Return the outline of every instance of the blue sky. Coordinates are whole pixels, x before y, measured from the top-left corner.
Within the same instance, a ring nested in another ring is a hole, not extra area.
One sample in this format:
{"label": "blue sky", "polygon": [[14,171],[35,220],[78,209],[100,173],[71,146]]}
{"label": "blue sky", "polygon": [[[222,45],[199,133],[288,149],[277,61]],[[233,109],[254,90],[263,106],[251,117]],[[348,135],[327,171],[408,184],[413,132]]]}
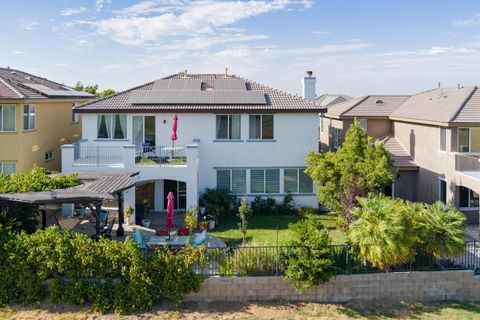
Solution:
{"label": "blue sky", "polygon": [[294,93],[301,93],[300,80],[306,70],[312,70],[317,78],[317,94],[339,92],[356,96],[379,93],[411,93],[432,88],[439,82],[444,86],[480,84],[480,2],[476,0],[388,0],[348,0],[343,1],[283,0],[220,1],[152,0],[141,1],[95,0],[87,1],[77,0],[18,0],[0,2],[2,41],[0,56],[0,66],[9,66],[71,85],[78,80],[88,84],[97,83],[103,88],[124,89],[186,69],[192,73],[221,73],[227,66],[232,73]]}

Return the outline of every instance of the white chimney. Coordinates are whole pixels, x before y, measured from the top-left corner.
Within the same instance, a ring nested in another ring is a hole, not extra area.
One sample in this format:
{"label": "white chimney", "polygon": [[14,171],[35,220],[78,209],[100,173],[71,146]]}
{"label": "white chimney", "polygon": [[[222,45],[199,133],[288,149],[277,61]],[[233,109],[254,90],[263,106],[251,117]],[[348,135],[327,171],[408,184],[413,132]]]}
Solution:
{"label": "white chimney", "polygon": [[316,78],[312,76],[314,72],[310,71],[306,71],[306,75],[305,76],[302,80],[302,95],[305,100],[312,101],[312,102],[315,100],[316,96],[315,89],[316,91]]}

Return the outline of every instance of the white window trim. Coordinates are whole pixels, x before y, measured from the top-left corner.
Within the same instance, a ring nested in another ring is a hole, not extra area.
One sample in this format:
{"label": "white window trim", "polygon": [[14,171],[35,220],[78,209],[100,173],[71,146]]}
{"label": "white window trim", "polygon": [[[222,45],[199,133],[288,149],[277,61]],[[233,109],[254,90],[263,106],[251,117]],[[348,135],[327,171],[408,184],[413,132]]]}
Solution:
{"label": "white window trim", "polygon": [[[474,127],[458,127],[457,130],[457,146],[456,151],[457,153],[466,154],[479,155],[480,153],[480,152],[474,152],[470,151],[472,150],[471,141],[472,143],[471,132],[472,132],[471,128],[476,128]],[[459,133],[460,129],[468,129],[468,147],[469,151],[467,152],[463,152],[459,151],[459,146],[460,148],[459,141]]]}
{"label": "white window trim", "polygon": [[[248,129],[249,129],[248,135],[249,141],[276,141],[275,138],[275,115],[273,114],[249,114],[248,117],[249,121],[248,125],[249,125]],[[272,138],[263,138],[263,116],[265,116],[266,115],[271,115],[273,118],[273,134]],[[251,138],[250,135],[250,116],[260,116],[260,138]]]}
{"label": "white window trim", "polygon": [[[106,114],[97,114],[97,120],[96,137],[95,141],[128,141],[128,115],[123,113],[115,113],[111,114],[110,113]],[[110,124],[112,133],[113,136],[114,134],[114,130],[115,116],[120,115],[125,115],[126,119],[125,124],[125,137],[123,138],[99,138],[98,135],[98,117],[99,115],[103,115],[108,116],[106,115],[111,115],[112,117]]]}
{"label": "white window trim", "polygon": [[[0,104],[0,111],[2,114],[2,118],[1,116],[2,122],[1,124],[0,122],[0,133],[8,133],[17,132],[16,123],[16,114],[17,106],[14,104]],[[14,106],[14,129],[11,131],[9,131],[3,130],[3,122],[4,116],[3,114],[4,110],[3,106]]]}
{"label": "white window trim", "polygon": [[[241,141],[242,137],[242,118],[241,114],[216,114],[215,117],[215,140],[220,141],[224,140],[227,141]],[[217,117],[219,116],[227,116],[227,138],[221,138],[217,137]],[[230,137],[230,125],[231,117],[233,116],[236,115],[240,117],[240,138],[235,138],[235,139]]]}
{"label": "white window trim", "polygon": [[[23,132],[35,131],[36,129],[37,122],[36,117],[36,109],[35,105],[31,104],[24,104],[23,107],[22,119],[23,121]],[[34,112],[33,111],[34,123],[34,127],[32,128],[30,128],[30,115],[31,117],[32,113],[30,113],[30,107],[32,107]],[[25,129],[25,115],[28,115],[27,116],[28,124],[28,128]],[[26,114],[24,109],[27,105],[28,107],[28,113]]]}
{"label": "white window trim", "polygon": [[81,103],[75,102],[73,102],[72,105],[72,111],[71,109],[72,114],[72,118],[71,120],[72,124],[75,124],[79,122],[79,114],[74,112],[73,109],[75,107]]}
{"label": "white window trim", "polygon": [[[44,156],[45,155],[44,159],[46,163],[47,162],[51,161],[55,159],[54,154],[54,150],[50,150],[46,152],[45,152]],[[50,156],[47,160],[46,156],[50,153],[51,153],[51,158]]]}
{"label": "white window trim", "polygon": [[17,172],[16,171],[16,162],[10,161],[0,161],[0,173],[3,173],[4,168],[4,164],[12,164],[14,165],[14,169],[13,173]]}
{"label": "white window trim", "polygon": [[[469,207],[471,206],[465,207],[461,207],[459,202],[459,209],[462,210],[466,211],[471,210],[478,210],[480,207]],[[466,187],[463,188],[466,188],[468,191],[468,204],[470,204],[471,200],[471,192],[475,192],[474,191]],[[459,191],[460,193],[460,188]]]}

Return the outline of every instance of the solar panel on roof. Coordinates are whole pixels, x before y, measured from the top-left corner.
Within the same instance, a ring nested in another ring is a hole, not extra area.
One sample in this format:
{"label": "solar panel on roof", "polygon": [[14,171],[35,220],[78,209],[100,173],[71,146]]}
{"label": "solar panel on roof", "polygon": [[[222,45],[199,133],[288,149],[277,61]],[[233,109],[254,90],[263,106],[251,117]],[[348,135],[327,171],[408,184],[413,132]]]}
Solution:
{"label": "solar panel on roof", "polygon": [[216,90],[210,91],[180,90],[173,91],[171,90],[164,91],[160,90],[135,90],[130,93],[128,102],[132,104],[262,104],[266,104],[265,94],[260,91],[220,91]]}
{"label": "solar panel on roof", "polygon": [[245,81],[238,79],[215,79],[214,82],[214,90],[240,90],[245,91],[246,89],[246,85]]}
{"label": "solar panel on roof", "polygon": [[67,90],[52,89],[52,88],[39,84],[33,83],[21,83],[21,85],[30,89],[32,89],[40,93],[49,97],[54,96],[78,96],[81,94],[80,93],[76,91],[71,89]]}
{"label": "solar panel on roof", "polygon": [[152,90],[194,90],[201,91],[201,85],[202,81],[198,79],[162,79],[154,82]]}

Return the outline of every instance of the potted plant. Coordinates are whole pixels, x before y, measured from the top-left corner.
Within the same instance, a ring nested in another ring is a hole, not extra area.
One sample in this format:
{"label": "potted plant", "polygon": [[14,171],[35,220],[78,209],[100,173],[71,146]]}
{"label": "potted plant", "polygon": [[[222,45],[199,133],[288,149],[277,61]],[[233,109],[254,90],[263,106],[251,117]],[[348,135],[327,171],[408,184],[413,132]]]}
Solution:
{"label": "potted plant", "polygon": [[[147,211],[148,213],[149,203],[149,198],[147,197],[145,197],[142,202],[142,203],[144,206],[144,217],[146,217]],[[142,219],[142,226],[146,227],[144,228],[149,228],[151,223],[151,220],[147,218],[143,218],[145,219]]]}
{"label": "potted plant", "polygon": [[196,207],[192,207],[194,208],[190,208],[184,215],[184,220],[185,224],[189,227],[190,234],[191,233],[193,232],[196,225],[197,225],[198,211]]}
{"label": "potted plant", "polygon": [[124,213],[125,211],[126,220],[126,224],[129,225],[130,223],[131,217],[133,213],[133,207],[129,206],[127,208],[126,206]]}
{"label": "potted plant", "polygon": [[209,222],[207,221],[202,221],[204,222],[200,222],[199,225],[199,229],[202,233],[205,230],[209,228]]}

